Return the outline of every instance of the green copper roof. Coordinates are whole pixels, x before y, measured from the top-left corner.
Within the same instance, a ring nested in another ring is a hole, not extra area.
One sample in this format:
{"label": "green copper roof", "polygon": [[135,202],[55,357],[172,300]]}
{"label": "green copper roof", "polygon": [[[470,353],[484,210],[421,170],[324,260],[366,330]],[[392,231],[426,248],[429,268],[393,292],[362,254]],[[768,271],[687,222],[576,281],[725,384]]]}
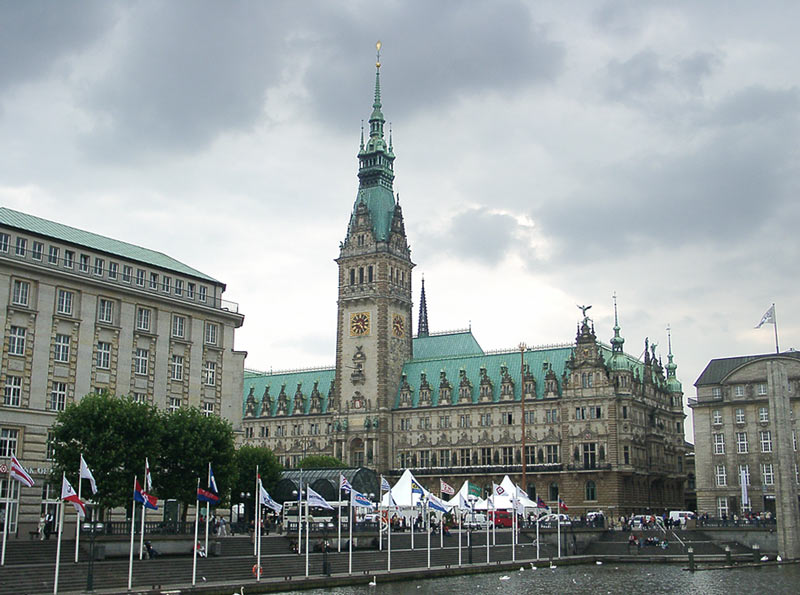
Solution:
{"label": "green copper roof", "polygon": [[376,241],[386,241],[389,236],[395,205],[395,200],[391,190],[381,186],[369,186],[358,190],[357,198],[355,202],[351,219],[351,225],[353,224],[355,217],[356,210],[362,202],[366,205],[372,219],[373,231]]}
{"label": "green copper roof", "polygon": [[[318,382],[317,388],[322,398],[321,413],[327,413],[329,393],[332,389],[335,372],[334,368],[322,368],[311,370],[269,373],[246,371],[244,375],[243,416],[246,412],[248,396],[252,387],[254,397],[256,401],[256,416],[274,416],[278,409],[278,402],[282,388],[286,396],[287,414],[292,416],[295,412],[296,396],[298,385],[303,396],[303,413],[308,414],[311,408],[311,396],[315,382]],[[264,397],[267,388],[272,402],[271,412],[264,411],[265,404]]]}
{"label": "green copper roof", "polygon": [[456,332],[437,334],[413,338],[413,352],[415,360],[480,354],[484,353],[471,331],[460,331]]}
{"label": "green copper roof", "polygon": [[167,270],[205,280],[217,284],[221,282],[162,253],[44,219],[9,209],[4,207],[0,207],[0,224],[15,228],[30,233],[48,237],[72,244]]}

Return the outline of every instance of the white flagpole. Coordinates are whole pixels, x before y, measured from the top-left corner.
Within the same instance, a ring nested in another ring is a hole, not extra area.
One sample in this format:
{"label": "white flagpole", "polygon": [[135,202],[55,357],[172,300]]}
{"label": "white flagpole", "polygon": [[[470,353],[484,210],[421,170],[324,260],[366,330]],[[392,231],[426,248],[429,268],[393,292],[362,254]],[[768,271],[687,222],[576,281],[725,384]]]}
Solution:
{"label": "white flagpole", "polygon": [[392,501],[391,490],[389,492],[390,498],[388,503],[387,518],[387,572],[391,572],[391,517],[390,517]]}
{"label": "white flagpole", "polygon": [[537,513],[536,528],[536,534],[537,552],[537,556],[536,557],[539,561],[540,553],[539,530],[539,522],[541,515]]}
{"label": "white flagpole", "polygon": [[[129,554],[128,584],[128,591],[130,591],[132,587],[132,576],[133,554],[134,543],[135,523],[135,511],[136,501],[134,497],[132,501],[131,516],[131,532]],[[136,477],[135,475],[133,485],[133,492],[136,493]]]}
{"label": "white flagpole", "polygon": [[341,485],[341,474],[340,477],[340,486],[338,492],[338,500],[339,500],[337,508],[337,526],[338,524],[337,533],[337,552],[341,552],[341,520],[342,512],[341,501],[342,503],[341,496],[342,492]]}
{"label": "white flagpole", "polygon": [[517,523],[516,510],[512,499],[512,562],[516,562],[516,527]]}
{"label": "white flagpole", "polygon": [[303,533],[302,522],[303,517],[302,514],[303,510],[302,503],[302,492],[303,488],[302,479],[302,469],[301,471],[297,504],[298,504],[298,535],[297,550],[297,554],[300,555],[302,551],[302,537]]}
{"label": "white flagpole", "polygon": [[379,551],[383,551],[382,542],[383,542],[382,537],[381,527],[383,518],[381,512],[381,501],[382,491],[383,490],[379,489],[379,498],[377,510],[378,526],[378,531]]}
{"label": "white flagpole", "polygon": [[[80,519],[79,514],[76,523],[75,553],[75,563],[79,563],[79,551],[80,529]],[[82,500],[81,496],[82,490],[82,480],[80,471],[81,471],[79,462],[78,487],[78,499]],[[7,505],[6,510],[6,516],[8,519],[8,513],[9,509]],[[81,454],[81,460],[82,458],[82,452]]]}
{"label": "white flagpole", "polygon": [[460,567],[462,564],[462,523],[461,525],[462,515],[460,497],[459,495],[459,502],[457,506],[458,524],[458,531],[459,535],[458,544],[458,563]]}
{"label": "white flagpole", "polygon": [[560,500],[557,506],[556,521],[557,519],[558,548],[558,558],[562,557],[561,556],[561,547],[560,528],[561,524],[560,513],[561,505],[560,507]]}
{"label": "white flagpole", "polygon": [[439,515],[439,522],[440,544],[440,549],[443,549],[443,545],[444,523],[444,514],[440,510]]}
{"label": "white flagpole", "polygon": [[[199,515],[200,501],[196,499],[195,506],[195,519],[193,551],[192,583],[194,587],[196,583],[197,552],[198,536]],[[197,481],[197,487],[199,491],[200,479],[198,476]]]}
{"label": "white flagpole", "polygon": [[257,475],[254,500],[254,530],[253,534],[254,556],[258,556],[258,552],[259,544],[258,539],[261,532],[260,528],[261,526],[261,515],[260,496],[258,480],[258,464],[257,467]]}
{"label": "white flagpole", "polygon": [[[142,507],[142,514],[140,535],[139,554],[139,559],[142,560],[143,558],[145,526],[146,508],[143,502]],[[147,462],[145,466],[144,484],[143,489],[146,491],[144,492],[149,494],[149,490],[147,482],[148,474],[148,467]]]}
{"label": "white flagpole", "polygon": [[2,554],[0,557],[0,566],[4,566],[8,528],[10,516],[10,497],[12,488],[11,469],[11,463],[8,466],[8,474],[7,485],[8,487],[6,496],[5,519],[3,530]]}
{"label": "white flagpole", "polygon": [[[411,523],[411,548],[413,551],[414,547],[414,528],[416,519],[415,515]],[[413,506],[413,492],[412,494],[412,514],[416,511],[416,507]]]}
{"label": "white flagpole", "polygon": [[[205,541],[204,545],[206,556],[208,553],[208,539],[209,527],[210,507],[210,503],[208,500],[206,503],[205,536]],[[209,461],[208,466],[208,478],[207,485],[210,490],[211,482],[211,467]]]}
{"label": "white flagpole", "polygon": [[494,517],[492,525],[492,545],[496,547],[496,528],[497,522],[496,524],[497,516],[497,509],[495,505],[493,500],[494,496],[492,496],[492,506],[494,510]]}
{"label": "white flagpole", "polygon": [[[487,519],[486,534],[486,560],[487,566],[490,562],[490,551],[489,526],[489,522]],[[496,511],[494,516],[495,518],[496,516]],[[492,524],[494,524],[494,521],[492,521]]]}
{"label": "white flagpole", "polygon": [[[59,572],[60,564],[60,555],[64,517],[64,501],[60,499],[59,520],[58,541],[57,545],[56,562],[53,594],[57,595],[58,591]],[[63,474],[62,476],[62,486],[63,484]]]}
{"label": "white flagpole", "polygon": [[256,563],[256,578],[257,582],[260,582],[261,574],[261,537],[262,539],[261,530],[261,507],[261,486],[259,472],[259,467],[257,464],[256,473],[257,478],[256,483],[257,501],[255,514],[256,518],[253,530],[258,532],[254,534],[254,543],[256,546],[257,565]]}
{"label": "white flagpole", "polygon": [[776,349],[776,354],[780,354],[778,339],[777,322],[777,317],[775,307],[775,303],[772,304],[773,322],[775,339]]}
{"label": "white flagpole", "polygon": [[430,518],[428,506],[428,501],[426,498],[424,506],[425,521],[424,525],[426,529],[427,537],[427,566],[429,570],[431,567],[431,542],[430,535],[431,531],[430,524]]}
{"label": "white flagpole", "polygon": [[305,517],[306,521],[306,532],[305,555],[305,576],[308,577],[309,575],[309,552],[310,530],[310,513],[308,497],[308,487],[306,493]]}
{"label": "white flagpole", "polygon": [[348,569],[348,574],[352,575],[352,552],[353,530],[353,492],[352,487],[350,491],[349,512],[349,538]]}

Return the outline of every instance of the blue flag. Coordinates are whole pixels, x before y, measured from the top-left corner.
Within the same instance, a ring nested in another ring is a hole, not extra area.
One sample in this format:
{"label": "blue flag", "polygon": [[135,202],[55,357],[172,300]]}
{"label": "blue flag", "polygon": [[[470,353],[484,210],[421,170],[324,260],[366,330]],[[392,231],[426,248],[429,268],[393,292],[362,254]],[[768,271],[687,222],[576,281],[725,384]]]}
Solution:
{"label": "blue flag", "polygon": [[209,463],[209,490],[215,493],[215,494],[219,494],[219,492],[211,466]]}

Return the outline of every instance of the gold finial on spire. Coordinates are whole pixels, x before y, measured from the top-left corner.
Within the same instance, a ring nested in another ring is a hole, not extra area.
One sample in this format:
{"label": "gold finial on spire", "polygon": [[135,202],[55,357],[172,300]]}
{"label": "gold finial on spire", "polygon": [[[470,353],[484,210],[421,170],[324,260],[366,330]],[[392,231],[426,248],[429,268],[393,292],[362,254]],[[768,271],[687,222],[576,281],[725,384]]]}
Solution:
{"label": "gold finial on spire", "polygon": [[376,68],[380,68],[381,64],[380,63],[380,52],[382,45],[381,41],[377,41],[376,46],[377,53]]}

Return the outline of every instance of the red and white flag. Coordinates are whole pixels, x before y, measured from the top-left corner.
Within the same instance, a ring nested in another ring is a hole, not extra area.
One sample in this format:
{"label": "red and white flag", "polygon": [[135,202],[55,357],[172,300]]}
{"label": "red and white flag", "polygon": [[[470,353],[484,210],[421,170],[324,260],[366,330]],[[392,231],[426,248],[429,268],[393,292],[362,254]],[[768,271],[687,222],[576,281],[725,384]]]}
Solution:
{"label": "red and white flag", "polygon": [[454,488],[440,479],[440,493],[443,494],[453,495],[456,493],[455,492]]}
{"label": "red and white flag", "polygon": [[14,455],[11,455],[10,476],[11,478],[16,480],[28,487],[34,487],[34,481],[31,477],[25,470]]}
{"label": "red and white flag", "polygon": [[71,502],[75,508],[78,514],[84,517],[86,516],[85,504],[79,499],[77,494],[64,475],[62,478],[62,485],[61,498],[62,500]]}

